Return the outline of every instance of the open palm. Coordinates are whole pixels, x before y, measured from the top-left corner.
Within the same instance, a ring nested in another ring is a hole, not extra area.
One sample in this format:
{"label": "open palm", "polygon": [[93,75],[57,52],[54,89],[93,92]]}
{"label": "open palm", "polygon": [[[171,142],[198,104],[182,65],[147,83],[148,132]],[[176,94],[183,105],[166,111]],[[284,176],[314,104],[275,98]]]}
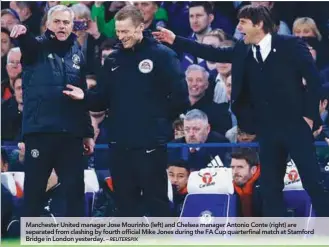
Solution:
{"label": "open palm", "polygon": [[68,84],[67,87],[67,88],[71,90],[63,90],[63,93],[71,98],[75,100],[80,100],[84,99],[84,93],[82,89],[78,87],[76,87],[72,85]]}

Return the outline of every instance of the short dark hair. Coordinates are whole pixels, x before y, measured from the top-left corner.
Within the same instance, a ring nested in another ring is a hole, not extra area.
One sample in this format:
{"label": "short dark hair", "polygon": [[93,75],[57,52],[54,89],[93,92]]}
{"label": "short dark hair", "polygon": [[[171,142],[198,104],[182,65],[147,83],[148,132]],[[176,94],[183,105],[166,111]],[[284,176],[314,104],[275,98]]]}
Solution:
{"label": "short dark hair", "polygon": [[196,7],[200,7],[200,6],[204,8],[205,11],[208,15],[213,14],[214,10],[214,6],[213,3],[206,1],[195,1],[194,3],[194,1],[190,3],[189,8]]}
{"label": "short dark hair", "polygon": [[1,27],[1,33],[6,33],[10,38],[10,33],[8,29],[3,27]]}
{"label": "short dark hair", "polygon": [[250,168],[254,166],[260,165],[259,164],[259,159],[257,151],[254,149],[253,148],[239,147],[240,148],[235,148],[233,149],[231,154],[231,158],[238,159],[240,160],[243,159],[247,162]]}
{"label": "short dark hair", "polygon": [[117,42],[115,39],[107,38],[109,39],[104,40],[101,45],[100,48],[101,53],[104,50],[109,50],[114,49]]}
{"label": "short dark hair", "polygon": [[120,21],[125,20],[129,18],[131,18],[131,19],[135,26],[137,26],[142,23],[144,23],[144,20],[143,15],[139,9],[133,5],[127,5],[118,11],[114,17],[116,21]]}
{"label": "short dark hair", "polygon": [[276,29],[275,21],[274,20],[271,12],[267,7],[259,5],[260,6],[245,5],[247,6],[242,7],[239,12],[238,15],[238,19],[244,18],[247,19],[251,20],[254,25],[259,24],[262,20],[263,22],[263,29],[265,33],[274,33]]}
{"label": "short dark hair", "polygon": [[183,128],[184,126],[184,122],[182,118],[179,118],[177,119],[173,122],[172,127],[174,130],[179,128]]}
{"label": "short dark hair", "polygon": [[3,148],[1,148],[1,158],[3,162],[3,163],[7,163],[8,165],[9,161],[9,157],[6,150]]}
{"label": "short dark hair", "polygon": [[188,171],[190,171],[190,168],[188,162],[184,160],[180,159],[176,160],[174,160],[170,161],[168,165],[167,166],[168,168],[172,166],[184,168]]}
{"label": "short dark hair", "polygon": [[87,74],[86,77],[86,79],[91,79],[96,81],[96,75],[92,74]]}

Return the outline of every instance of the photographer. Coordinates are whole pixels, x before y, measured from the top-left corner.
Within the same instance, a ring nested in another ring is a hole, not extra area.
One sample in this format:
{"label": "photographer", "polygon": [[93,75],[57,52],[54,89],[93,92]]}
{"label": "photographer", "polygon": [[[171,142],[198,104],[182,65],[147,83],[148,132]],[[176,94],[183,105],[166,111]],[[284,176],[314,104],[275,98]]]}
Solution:
{"label": "photographer", "polygon": [[77,40],[80,46],[87,63],[86,67],[87,69],[86,74],[95,74],[100,67],[100,59],[99,48],[104,40],[107,38],[99,32],[96,21],[91,20],[91,14],[89,8],[85,5],[81,3],[77,3],[79,4],[74,4],[71,8],[74,13],[74,20],[73,31],[77,36]]}

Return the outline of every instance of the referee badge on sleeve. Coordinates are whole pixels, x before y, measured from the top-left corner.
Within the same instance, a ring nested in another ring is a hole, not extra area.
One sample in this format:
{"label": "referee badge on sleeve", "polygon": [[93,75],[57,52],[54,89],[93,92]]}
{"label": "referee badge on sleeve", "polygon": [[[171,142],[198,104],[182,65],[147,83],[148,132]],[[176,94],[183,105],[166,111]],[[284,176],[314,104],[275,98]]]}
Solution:
{"label": "referee badge on sleeve", "polygon": [[149,59],[144,59],[146,60],[142,60],[139,64],[139,68],[140,72],[145,73],[143,74],[150,73],[153,69],[153,61]]}

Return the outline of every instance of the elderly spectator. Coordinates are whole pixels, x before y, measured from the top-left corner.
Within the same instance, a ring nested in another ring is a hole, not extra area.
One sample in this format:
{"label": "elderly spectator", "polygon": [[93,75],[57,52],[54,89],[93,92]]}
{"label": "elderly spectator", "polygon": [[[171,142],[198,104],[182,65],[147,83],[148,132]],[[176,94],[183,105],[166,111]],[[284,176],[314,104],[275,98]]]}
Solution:
{"label": "elderly spectator", "polygon": [[20,73],[22,72],[21,57],[22,56],[20,48],[16,47],[10,49],[7,56],[7,63],[6,68],[8,76],[9,77],[1,82],[2,96],[2,100],[4,100],[8,99],[12,96],[13,92],[13,82]]}
{"label": "elderly spectator", "polygon": [[229,104],[225,103],[218,104],[213,102],[212,98],[206,96],[206,91],[209,85],[209,73],[202,67],[198,65],[190,65],[185,73],[188,87],[189,98],[191,105],[190,109],[197,109],[201,110],[207,114],[211,128],[215,131],[224,135],[232,126],[231,116],[229,110]]}
{"label": "elderly spectator", "polygon": [[165,24],[164,20],[157,20],[155,19],[155,15],[158,10],[158,3],[154,1],[137,1],[132,3],[142,12],[144,20],[145,30],[156,31],[158,26],[165,27],[166,27],[166,22]]}
{"label": "elderly spectator", "polygon": [[[208,143],[218,143],[229,142],[223,135],[211,130],[207,115],[203,112],[197,109],[193,109],[186,114],[184,118],[184,137],[174,140],[173,143],[199,144]],[[190,168],[198,170],[204,168],[218,155],[222,159],[220,160],[225,160],[225,148],[195,147],[189,148],[189,153],[187,159]],[[170,161],[175,160],[181,157],[181,150],[177,148],[170,149],[169,158]]]}

